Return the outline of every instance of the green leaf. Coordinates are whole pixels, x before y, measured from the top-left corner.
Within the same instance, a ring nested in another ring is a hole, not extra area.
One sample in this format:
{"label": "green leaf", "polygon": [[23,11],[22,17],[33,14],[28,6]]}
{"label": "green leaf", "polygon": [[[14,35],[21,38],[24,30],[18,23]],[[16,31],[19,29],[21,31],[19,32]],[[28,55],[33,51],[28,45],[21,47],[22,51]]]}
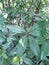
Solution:
{"label": "green leaf", "polygon": [[2,52],[2,56],[4,59],[8,59],[8,57],[6,53],[4,52]]}
{"label": "green leaf", "polygon": [[45,44],[45,40],[41,35],[38,37],[38,41],[39,45],[41,45]]}
{"label": "green leaf", "polygon": [[47,21],[43,20],[38,23],[38,24],[40,32],[40,35],[44,37],[45,39],[46,35],[46,22]]}
{"label": "green leaf", "polygon": [[23,54],[25,51],[28,43],[27,42],[27,38],[28,37],[24,36],[19,40],[19,43],[18,43],[16,52],[18,56],[24,55]]}
{"label": "green leaf", "polygon": [[24,51],[25,53],[25,48],[20,44],[19,45],[18,43],[16,52],[17,56],[19,56],[23,55]]}
{"label": "green leaf", "polygon": [[32,17],[28,16],[27,15],[26,20],[29,24],[31,22],[31,18]]}
{"label": "green leaf", "polygon": [[2,37],[0,37],[0,43],[4,42],[6,40]]}
{"label": "green leaf", "polygon": [[6,59],[3,60],[3,65],[9,65],[10,64],[8,60]]}
{"label": "green leaf", "polygon": [[38,29],[38,24],[37,23],[35,24],[31,27],[30,34],[31,34],[35,36],[39,36],[40,34],[39,27]]}
{"label": "green leaf", "polygon": [[33,51],[35,55],[39,57],[40,52],[39,48],[38,43],[36,40],[31,37],[29,37],[29,42],[30,48],[32,51],[32,53]]}
{"label": "green leaf", "polygon": [[7,43],[3,45],[3,50],[4,50],[8,49],[11,43],[12,42],[7,42]]}
{"label": "green leaf", "polygon": [[40,64],[41,65],[45,65],[42,61]]}
{"label": "green leaf", "polygon": [[26,32],[25,31],[22,27],[15,25],[7,25],[7,28],[10,30],[8,31],[13,33],[13,35],[17,34],[21,34]]}
{"label": "green leaf", "polygon": [[7,22],[6,18],[3,17],[3,15],[0,15],[0,24],[3,24]]}
{"label": "green leaf", "polygon": [[49,49],[48,51],[49,47],[49,43],[48,45],[45,41],[45,43],[43,42],[41,49],[41,59],[43,59],[47,56],[49,56]]}
{"label": "green leaf", "polygon": [[24,58],[24,62],[28,65],[34,65],[34,63],[28,58]]}

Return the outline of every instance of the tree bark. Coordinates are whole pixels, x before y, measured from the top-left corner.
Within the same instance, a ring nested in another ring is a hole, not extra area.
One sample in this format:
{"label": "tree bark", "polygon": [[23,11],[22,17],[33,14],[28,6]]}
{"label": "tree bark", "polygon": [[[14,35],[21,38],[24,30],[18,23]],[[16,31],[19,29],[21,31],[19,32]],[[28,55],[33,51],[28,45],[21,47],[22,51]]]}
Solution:
{"label": "tree bark", "polygon": [[10,0],[8,0],[8,5],[10,8]]}

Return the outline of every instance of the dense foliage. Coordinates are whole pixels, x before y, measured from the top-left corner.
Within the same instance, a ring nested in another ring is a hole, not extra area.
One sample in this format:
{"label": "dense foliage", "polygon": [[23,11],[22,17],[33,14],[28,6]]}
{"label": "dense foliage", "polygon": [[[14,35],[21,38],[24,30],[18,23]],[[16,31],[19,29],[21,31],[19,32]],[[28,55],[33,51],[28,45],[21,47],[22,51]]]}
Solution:
{"label": "dense foliage", "polygon": [[0,65],[49,65],[49,1],[47,0],[0,0]]}

